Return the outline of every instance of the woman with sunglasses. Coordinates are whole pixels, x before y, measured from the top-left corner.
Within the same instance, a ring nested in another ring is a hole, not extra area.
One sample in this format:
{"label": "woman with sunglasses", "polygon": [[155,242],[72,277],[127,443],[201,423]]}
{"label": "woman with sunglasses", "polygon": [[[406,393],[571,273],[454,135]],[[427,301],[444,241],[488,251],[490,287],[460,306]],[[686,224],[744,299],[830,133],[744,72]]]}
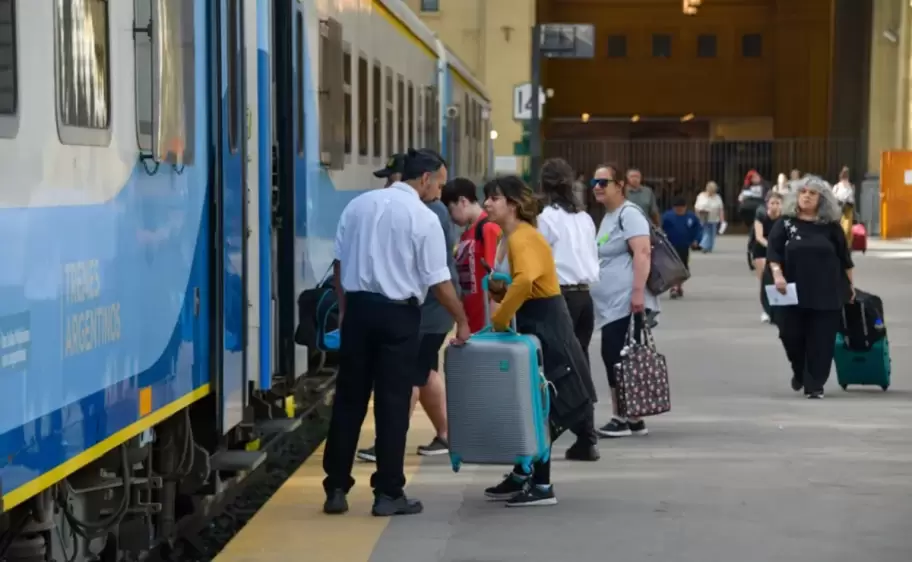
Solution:
{"label": "woman with sunglasses", "polygon": [[613,416],[610,422],[596,430],[601,437],[613,438],[648,434],[644,420],[637,418],[628,418],[618,411],[617,382],[613,367],[619,362],[633,319],[635,330],[635,338],[639,339],[644,315],[659,311],[658,299],[645,288],[650,266],[650,223],[639,207],[626,200],[623,187],[617,183],[617,169],[611,165],[601,165],[596,170],[592,182],[594,198],[604,210],[596,238],[600,265],[599,280],[591,289],[595,312],[595,328],[601,330],[601,352],[611,389]]}
{"label": "woman with sunglasses", "polygon": [[[491,319],[493,330],[506,331],[515,316],[517,330],[521,333],[535,335],[541,342],[544,374],[557,386],[554,392],[560,392],[563,400],[551,404],[552,443],[563,429],[574,427],[591,414],[594,397],[588,364],[574,332],[567,306],[561,293],[557,270],[550,246],[537,228],[538,203],[529,187],[517,176],[506,176],[491,181],[484,186],[485,208],[489,219],[501,228],[503,235],[496,254],[494,271],[508,274],[513,281],[508,285],[494,282],[488,283],[492,298],[500,304]],[[488,499],[506,501],[509,508],[557,504],[551,483],[551,461],[535,462],[531,475],[518,464],[500,484],[486,489],[485,494]],[[558,408],[558,404],[574,404],[570,412],[564,407]]]}

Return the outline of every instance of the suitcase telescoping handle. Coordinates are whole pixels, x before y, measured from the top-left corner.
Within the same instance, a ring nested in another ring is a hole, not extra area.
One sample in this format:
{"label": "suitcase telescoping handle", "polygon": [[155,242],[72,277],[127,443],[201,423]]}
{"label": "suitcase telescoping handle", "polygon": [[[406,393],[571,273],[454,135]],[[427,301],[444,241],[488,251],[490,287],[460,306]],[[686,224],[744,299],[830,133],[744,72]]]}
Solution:
{"label": "suitcase telescoping handle", "polygon": [[863,335],[866,341],[869,339],[868,329],[866,319],[865,307],[856,299],[853,303],[849,303],[842,308],[842,318],[845,334],[844,342],[847,347],[851,345],[849,334],[849,328],[845,311],[846,306],[852,306],[857,305],[860,309],[860,313]]}
{"label": "suitcase telescoping handle", "polygon": [[[486,322],[486,326],[482,329],[480,333],[492,331],[490,305],[490,299],[488,294],[489,284],[489,280],[501,281],[508,285],[512,282],[511,276],[500,272],[493,272],[482,277],[482,286],[484,293],[484,307]],[[511,319],[510,327],[510,331],[517,332],[516,318]]]}

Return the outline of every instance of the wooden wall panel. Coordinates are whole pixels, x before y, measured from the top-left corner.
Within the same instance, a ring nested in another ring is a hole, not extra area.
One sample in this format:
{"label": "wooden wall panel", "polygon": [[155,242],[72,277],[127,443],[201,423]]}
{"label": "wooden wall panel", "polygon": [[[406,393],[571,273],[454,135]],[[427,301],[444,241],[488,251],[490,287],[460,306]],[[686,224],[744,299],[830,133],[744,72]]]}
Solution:
{"label": "wooden wall panel", "polygon": [[[555,95],[546,111],[549,117],[568,117],[587,112],[594,116],[622,116],[636,114],[652,116],[675,117],[690,113],[706,116],[742,116],[767,115],[772,112],[773,94],[772,81],[773,56],[769,25],[772,15],[768,0],[721,5],[705,2],[697,17],[682,15],[680,0],[670,0],[662,3],[556,2],[551,4],[547,14],[552,21],[593,22],[596,27],[596,58],[592,60],[546,60],[546,85],[554,89]],[[764,56],[758,59],[741,58],[741,36],[746,33],[762,33],[766,41]],[[712,34],[717,36],[717,56],[713,58],[697,58],[697,39],[700,34]],[[653,34],[669,34],[672,39],[672,57],[665,59],[652,57]],[[607,54],[608,36],[617,34],[627,36],[627,57],[610,59]]]}
{"label": "wooden wall panel", "polygon": [[[588,112],[592,117],[626,117],[636,114],[646,117],[678,117],[692,112],[700,118],[725,117],[772,117],[777,137],[827,136],[829,125],[829,87],[831,71],[832,0],[706,0],[695,17],[681,14],[681,0],[538,0],[546,5],[538,10],[542,22],[593,22],[596,27],[596,57],[592,60],[545,60],[544,83],[556,93],[546,106],[545,118],[574,118]],[[756,33],[763,36],[763,54],[759,59],[743,58],[741,51],[742,35]],[[666,33],[672,36],[672,56],[666,60],[652,57],[652,34]],[[717,57],[707,59],[697,57],[697,37],[701,34],[717,35]],[[627,57],[610,59],[606,54],[609,35],[627,35]]]}

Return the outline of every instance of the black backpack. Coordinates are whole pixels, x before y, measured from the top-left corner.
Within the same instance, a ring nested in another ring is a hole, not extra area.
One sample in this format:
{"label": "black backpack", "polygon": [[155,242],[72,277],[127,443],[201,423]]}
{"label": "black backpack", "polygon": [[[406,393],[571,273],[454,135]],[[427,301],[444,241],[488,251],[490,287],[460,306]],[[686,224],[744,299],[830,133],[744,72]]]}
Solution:
{"label": "black backpack", "polygon": [[884,316],[884,310],[882,301],[878,296],[856,289],[854,302],[844,305],[842,313],[842,326],[840,330],[843,336],[846,348],[856,351],[867,351],[878,341],[886,336],[886,328]]}
{"label": "black backpack", "polygon": [[330,332],[339,328],[339,315],[338,300],[331,275],[328,276],[315,288],[302,291],[297,301],[298,309],[298,324],[295,334],[295,340],[297,344],[324,351],[339,351],[335,349],[327,349],[325,342],[325,335]]}

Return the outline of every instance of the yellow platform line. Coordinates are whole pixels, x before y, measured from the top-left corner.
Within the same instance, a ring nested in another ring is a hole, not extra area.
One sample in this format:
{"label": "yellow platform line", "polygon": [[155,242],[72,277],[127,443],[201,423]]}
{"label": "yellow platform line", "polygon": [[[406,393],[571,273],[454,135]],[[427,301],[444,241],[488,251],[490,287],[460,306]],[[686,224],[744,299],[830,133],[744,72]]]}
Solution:
{"label": "yellow platform line", "polygon": [[[295,473],[216,558],[214,562],[276,562],[308,559],[323,562],[367,562],[390,519],[370,516],[373,498],[369,483],[375,464],[356,461],[353,474],[357,482],[349,497],[350,510],[348,514],[330,517],[321,512],[325,497],[322,486],[324,475],[322,467],[323,451],[322,445]],[[405,463],[406,478],[411,481],[420,466],[421,457],[415,454],[417,446],[429,442],[435,434],[433,426],[419,405],[411,421]],[[361,434],[360,447],[370,446],[375,439],[372,403]]]}

